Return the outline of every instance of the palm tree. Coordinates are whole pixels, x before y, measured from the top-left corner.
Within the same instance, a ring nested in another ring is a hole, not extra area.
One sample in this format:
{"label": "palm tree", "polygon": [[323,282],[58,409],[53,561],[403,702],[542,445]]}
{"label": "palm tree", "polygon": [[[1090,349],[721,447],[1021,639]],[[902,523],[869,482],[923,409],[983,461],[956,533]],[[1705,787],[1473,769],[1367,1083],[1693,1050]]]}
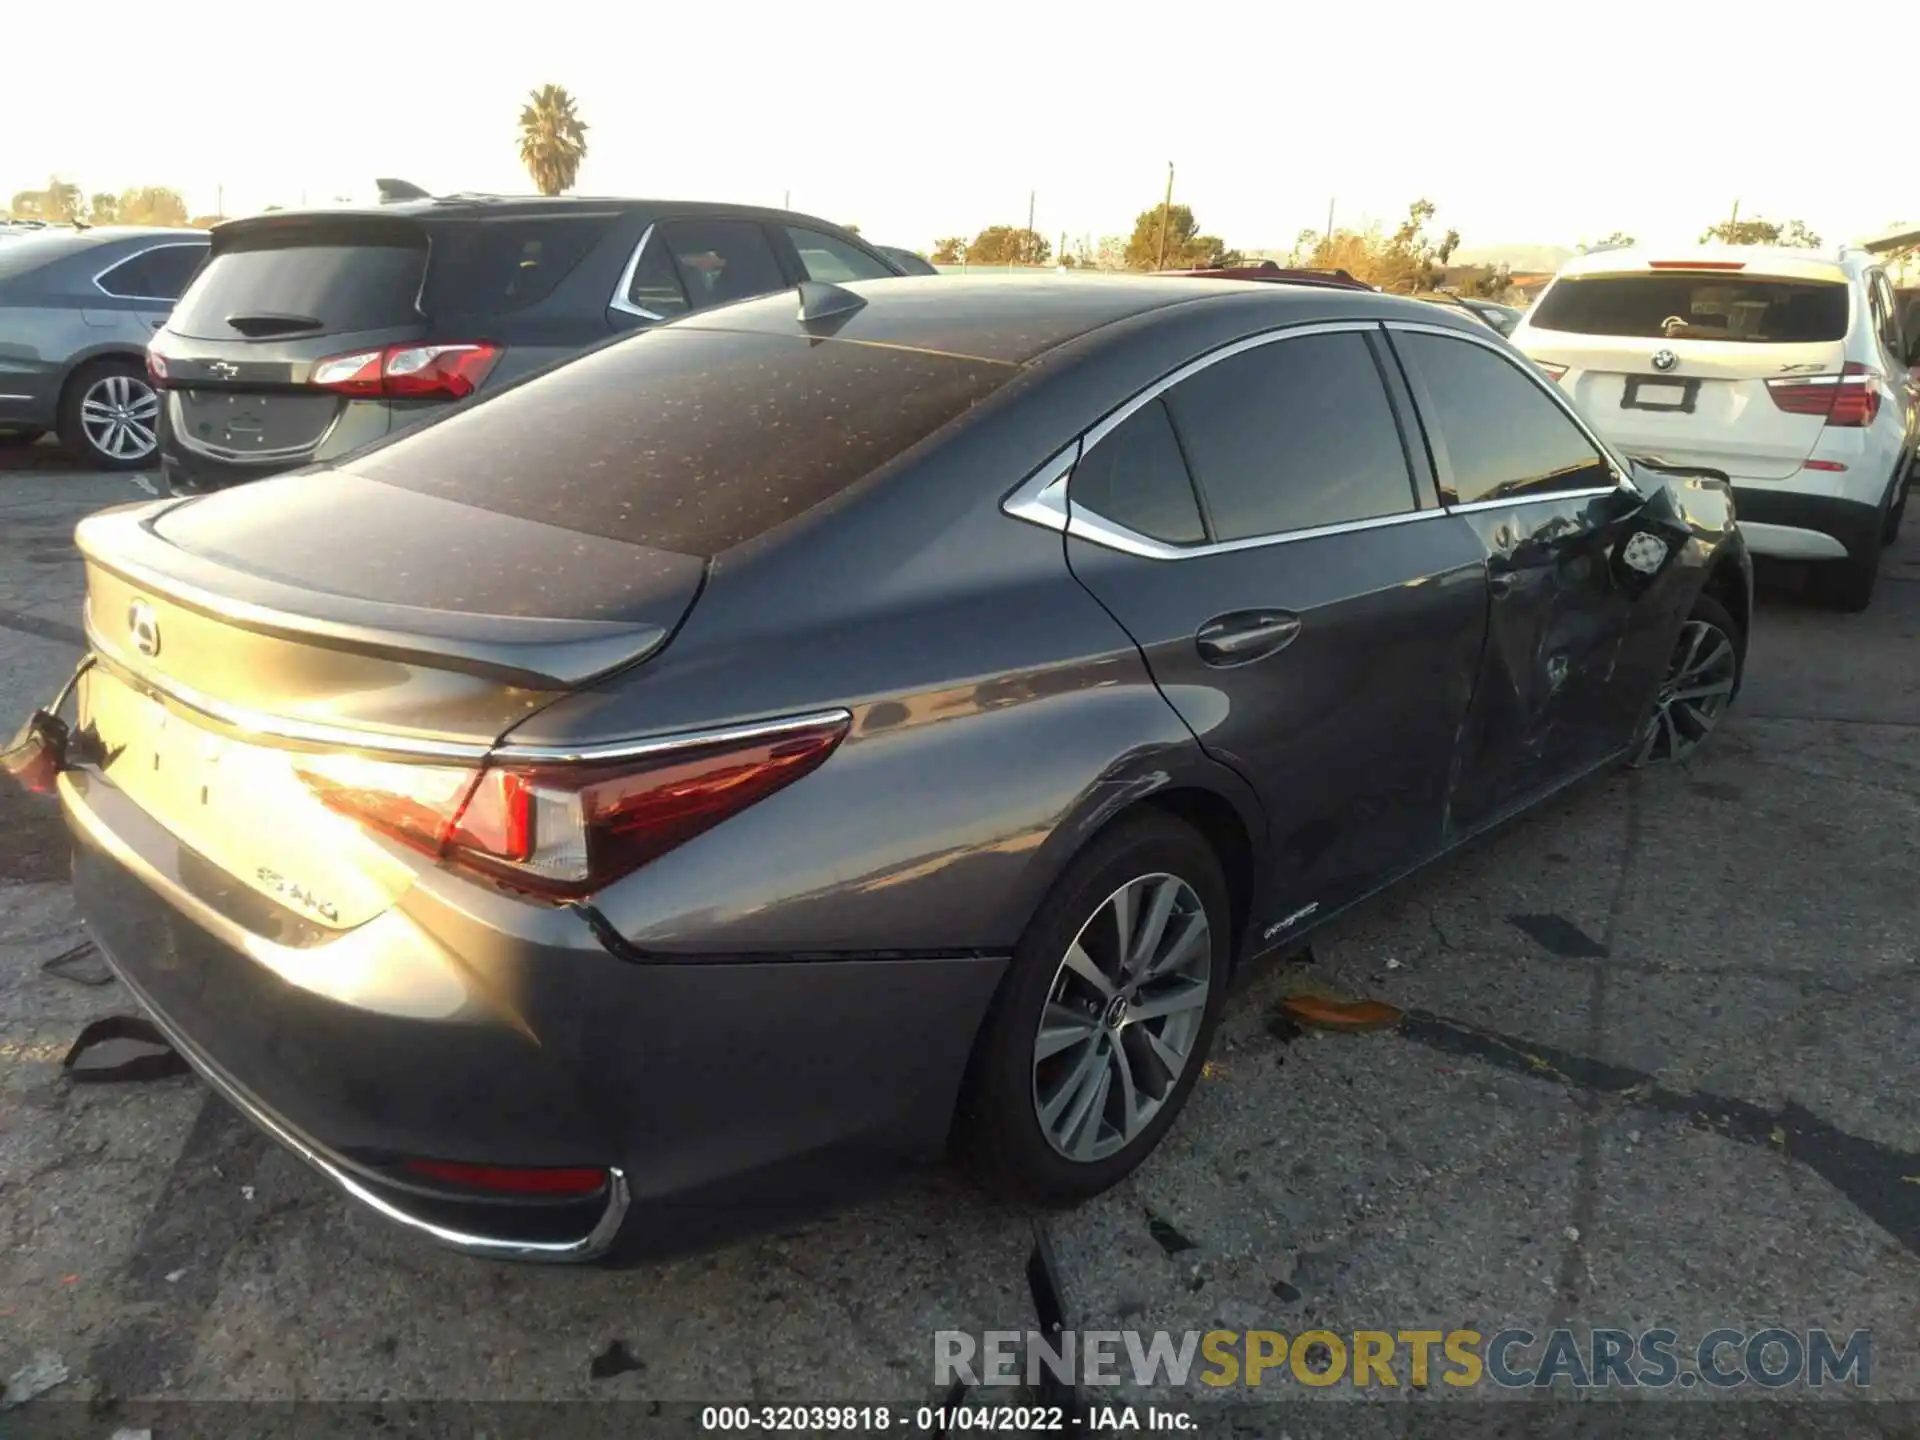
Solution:
{"label": "palm tree", "polygon": [[564,88],[550,84],[530,93],[530,103],[523,108],[520,118],[520,156],[541,195],[557,195],[572,187],[587,150],[585,135],[588,127],[576,115],[574,100]]}

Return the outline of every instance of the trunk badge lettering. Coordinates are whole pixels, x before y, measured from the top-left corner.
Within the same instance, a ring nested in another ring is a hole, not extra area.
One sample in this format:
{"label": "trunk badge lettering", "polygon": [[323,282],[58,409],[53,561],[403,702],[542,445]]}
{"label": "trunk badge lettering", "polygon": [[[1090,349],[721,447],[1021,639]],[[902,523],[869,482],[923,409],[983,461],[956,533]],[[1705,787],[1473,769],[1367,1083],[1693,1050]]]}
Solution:
{"label": "trunk badge lettering", "polygon": [[1661,372],[1669,372],[1676,367],[1678,358],[1675,353],[1667,349],[1660,349],[1651,358],[1651,363],[1654,369]]}
{"label": "trunk badge lettering", "polygon": [[306,910],[328,921],[337,923],[339,918],[337,909],[333,903],[317,896],[309,890],[268,867],[257,867],[256,876],[263,885],[283,900]]}
{"label": "trunk badge lettering", "polygon": [[153,658],[159,654],[161,646],[161,637],[155,613],[151,605],[143,600],[135,600],[130,604],[127,614],[127,622],[134,646],[142,656]]}

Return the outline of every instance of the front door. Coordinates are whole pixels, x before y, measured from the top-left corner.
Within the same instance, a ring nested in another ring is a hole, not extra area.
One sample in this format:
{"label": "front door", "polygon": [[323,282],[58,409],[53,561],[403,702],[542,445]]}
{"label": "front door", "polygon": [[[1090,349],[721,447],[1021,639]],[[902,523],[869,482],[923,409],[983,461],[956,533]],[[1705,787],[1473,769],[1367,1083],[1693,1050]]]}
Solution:
{"label": "front door", "polygon": [[1109,430],[1095,430],[1069,484],[1068,559],[1076,576],[1136,639],[1162,691],[1210,754],[1240,771],[1263,799],[1275,856],[1252,915],[1254,944],[1279,940],[1362,895],[1439,847],[1451,759],[1482,648],[1486,607],[1482,555],[1472,529],[1439,510],[1409,412],[1389,401],[1389,386],[1402,395],[1377,326],[1336,326],[1273,336],[1198,364]]}
{"label": "front door", "polygon": [[1451,333],[1395,326],[1390,332],[1421,411],[1444,502],[1478,536],[1485,555],[1489,635],[1462,744],[1448,821],[1451,835],[1466,834],[1617,753],[1631,740],[1654,676],[1641,673],[1670,617],[1651,613],[1671,598],[1671,588],[1637,585],[1620,565],[1621,546],[1637,531],[1645,500],[1616,474],[1613,464],[1520,358]]}

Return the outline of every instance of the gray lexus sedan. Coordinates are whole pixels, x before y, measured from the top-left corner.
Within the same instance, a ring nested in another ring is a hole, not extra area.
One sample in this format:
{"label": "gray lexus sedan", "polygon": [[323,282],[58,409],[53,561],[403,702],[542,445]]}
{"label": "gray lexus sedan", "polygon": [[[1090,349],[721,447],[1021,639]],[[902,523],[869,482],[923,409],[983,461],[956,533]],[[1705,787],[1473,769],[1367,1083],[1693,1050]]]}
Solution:
{"label": "gray lexus sedan", "polygon": [[80,908],[121,978],[216,1089],[340,1186],[398,1223],[479,1255],[561,1259],[601,1256],[727,1215],[751,1225],[815,1186],[954,1145],[993,1186],[1050,1202],[1096,1194],[1142,1163],[1175,1121],[1201,1070],[1234,966],[1286,946],[1406,873],[1605,765],[1682,756],[1708,737],[1739,687],[1751,576],[1723,477],[1655,468],[1612,452],[1558,392],[1486,325],[1409,299],[1314,284],[952,277],[792,289],[701,313],[613,343],[337,462],[208,497],[137,504],[83,522],[89,660],[8,751],[7,768],[64,804]]}
{"label": "gray lexus sedan", "polygon": [[177,228],[105,227],[81,230],[48,228],[0,245],[0,442],[31,443],[50,430],[89,467],[133,470],[153,463],[157,446],[158,400],[147,376],[145,349],[209,251],[207,233]]}

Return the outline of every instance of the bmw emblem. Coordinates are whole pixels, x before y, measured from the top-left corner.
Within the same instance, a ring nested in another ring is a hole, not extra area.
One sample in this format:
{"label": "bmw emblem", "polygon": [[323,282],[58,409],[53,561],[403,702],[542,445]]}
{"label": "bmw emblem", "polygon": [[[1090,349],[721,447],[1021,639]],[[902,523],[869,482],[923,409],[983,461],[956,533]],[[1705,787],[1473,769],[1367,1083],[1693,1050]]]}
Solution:
{"label": "bmw emblem", "polygon": [[1651,358],[1651,362],[1654,369],[1663,373],[1673,370],[1677,364],[1677,357],[1670,349],[1660,349]]}

